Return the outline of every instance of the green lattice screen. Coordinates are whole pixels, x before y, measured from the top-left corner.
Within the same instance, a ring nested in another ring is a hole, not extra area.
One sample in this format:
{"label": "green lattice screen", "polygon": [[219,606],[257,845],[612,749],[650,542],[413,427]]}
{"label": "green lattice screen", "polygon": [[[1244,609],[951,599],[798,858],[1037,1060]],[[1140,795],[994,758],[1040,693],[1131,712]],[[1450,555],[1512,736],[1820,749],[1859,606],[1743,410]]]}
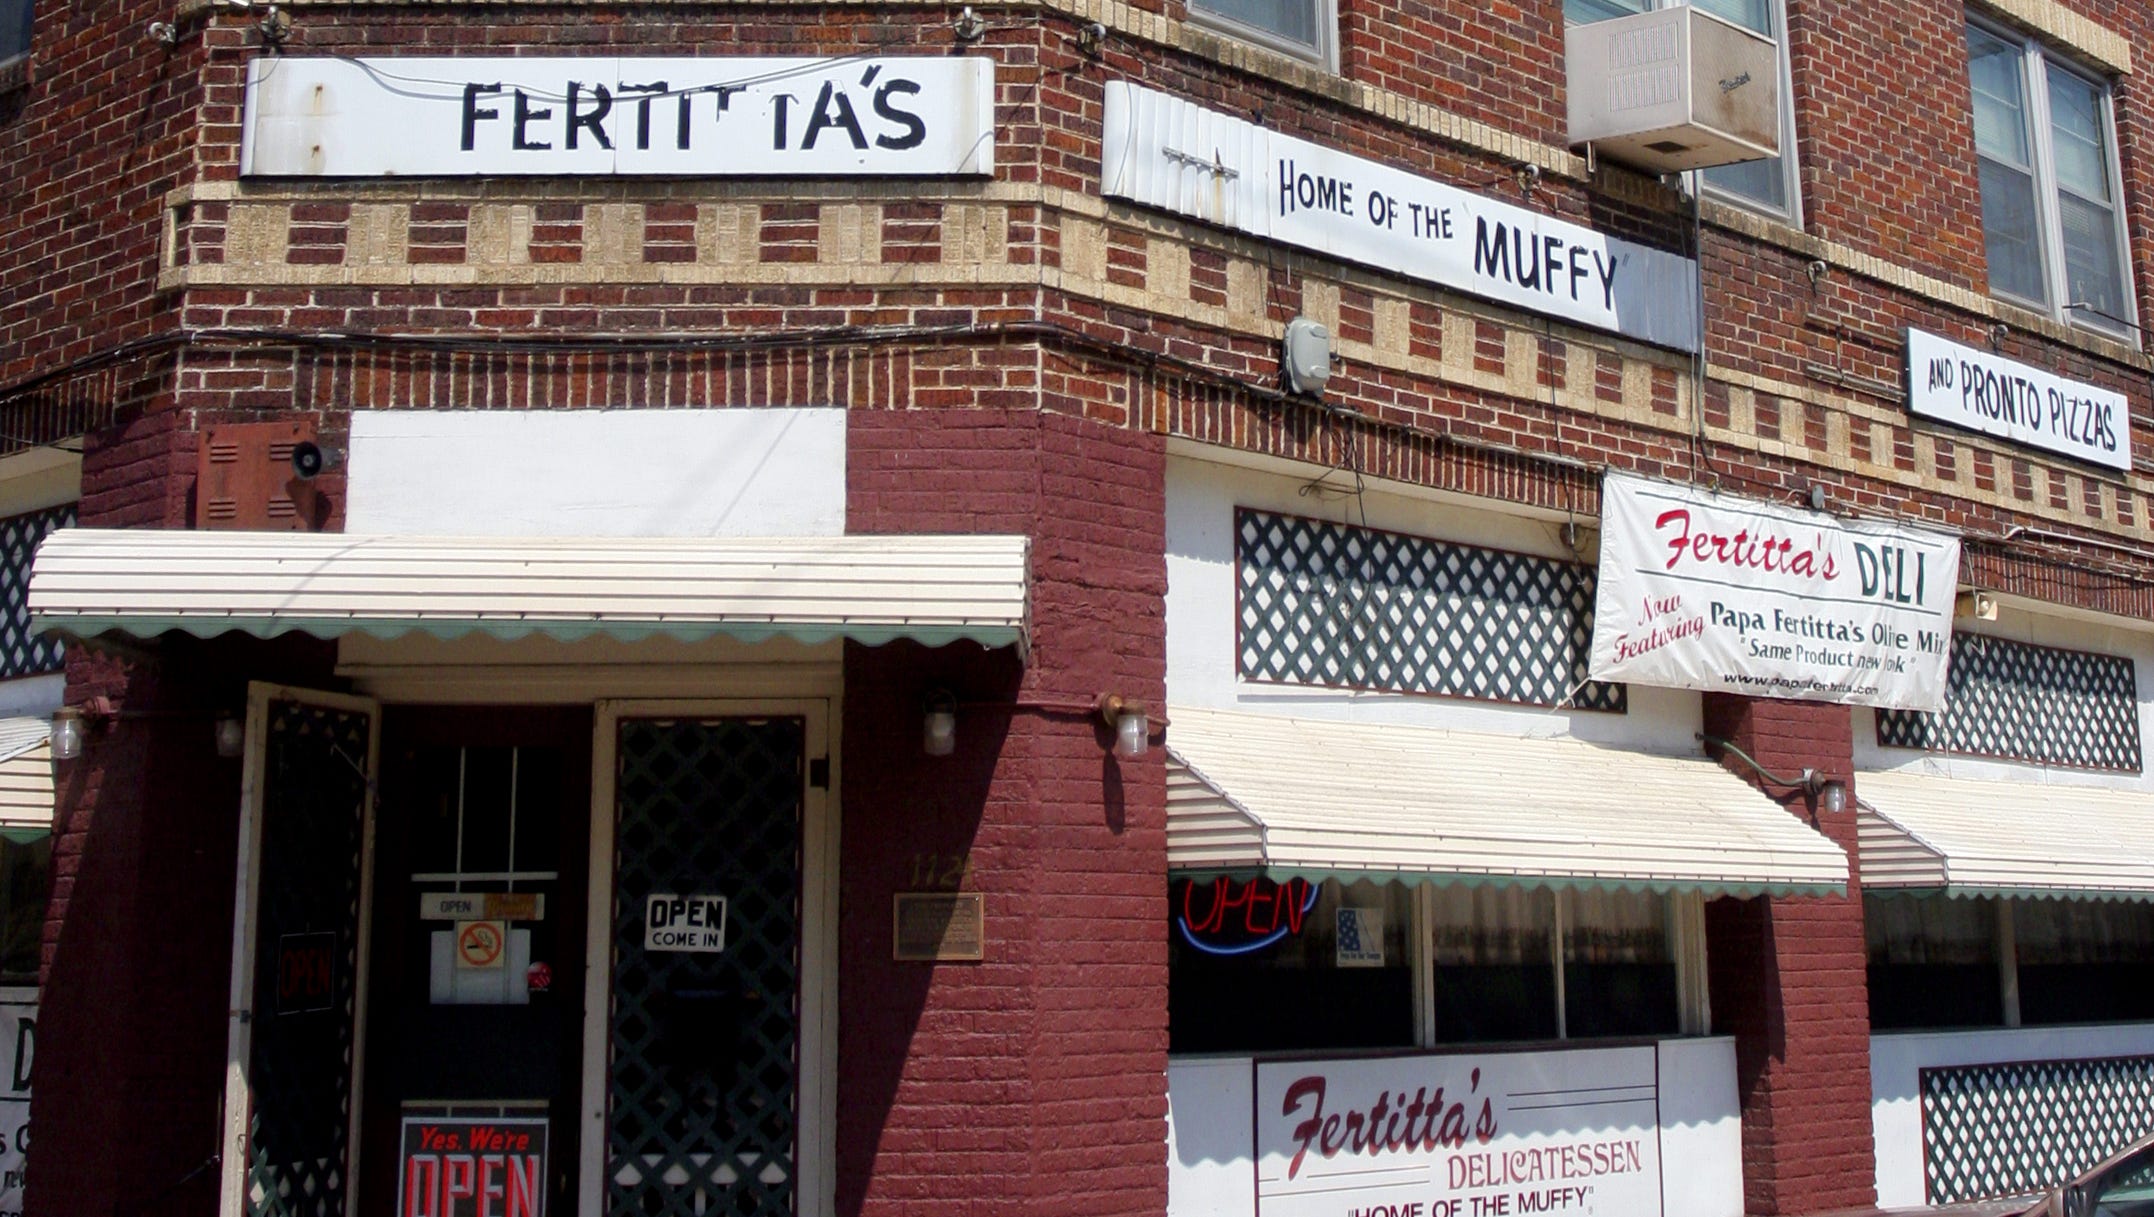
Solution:
{"label": "green lattice screen", "polygon": [[[346,1210],[362,841],[371,719],[364,713],[276,700],[269,707],[256,917],[257,933],[248,1079],[252,1095],[246,1168],[246,1200],[249,1217],[340,1217]],[[287,952],[316,958],[325,949],[331,961],[326,998],[300,998],[279,990]]]}
{"label": "green lattice screen", "polygon": [[[790,1214],[795,1200],[804,725],[798,719],[624,720],[619,729],[607,1164],[607,1213],[707,1217]],[[715,953],[645,951],[645,901],[652,894],[724,896],[728,903],[726,949]]]}

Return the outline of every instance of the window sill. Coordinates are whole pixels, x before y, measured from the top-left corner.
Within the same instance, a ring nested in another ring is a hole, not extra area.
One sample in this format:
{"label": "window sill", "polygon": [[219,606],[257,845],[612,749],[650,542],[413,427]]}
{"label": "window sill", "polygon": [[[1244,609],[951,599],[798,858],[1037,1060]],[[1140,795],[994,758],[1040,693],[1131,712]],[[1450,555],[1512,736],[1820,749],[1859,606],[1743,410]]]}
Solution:
{"label": "window sill", "polygon": [[0,63],[0,97],[26,90],[35,81],[34,56],[28,52]]}

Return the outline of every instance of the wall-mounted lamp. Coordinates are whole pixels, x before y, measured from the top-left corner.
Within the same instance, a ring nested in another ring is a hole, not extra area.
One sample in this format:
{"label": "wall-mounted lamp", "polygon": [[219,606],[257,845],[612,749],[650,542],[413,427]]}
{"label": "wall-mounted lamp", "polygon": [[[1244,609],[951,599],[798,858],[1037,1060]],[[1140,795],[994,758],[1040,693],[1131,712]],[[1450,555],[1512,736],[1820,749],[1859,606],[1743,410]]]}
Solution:
{"label": "wall-mounted lamp", "polygon": [[243,720],[236,716],[222,715],[215,720],[214,733],[216,752],[219,757],[228,759],[240,757],[244,751],[245,733]]}
{"label": "wall-mounted lamp", "polygon": [[1979,590],[1970,590],[1958,593],[1955,604],[1955,616],[1994,622],[1999,617],[1999,606],[1994,594]]}
{"label": "wall-mounted lamp", "polygon": [[1142,703],[1118,694],[1102,693],[1095,704],[1102,719],[1115,735],[1113,751],[1117,757],[1128,759],[1142,757],[1148,751],[1149,735],[1149,722]]}
{"label": "wall-mounted lamp", "polygon": [[1836,816],[1846,810],[1848,787],[1841,780],[1828,777],[1814,768],[1804,768],[1793,780],[1774,773],[1729,741],[1715,736],[1700,734],[1695,737],[1709,746],[1718,748],[1737,757],[1770,784],[1804,791],[1820,812]]}
{"label": "wall-mounted lamp", "polygon": [[73,707],[64,707],[54,712],[50,741],[53,758],[60,760],[75,760],[81,755],[83,738],[81,710]]}
{"label": "wall-mounted lamp", "polygon": [[922,750],[926,755],[935,757],[948,756],[954,751],[956,724],[956,699],[947,690],[934,690],[925,695],[923,709]]}

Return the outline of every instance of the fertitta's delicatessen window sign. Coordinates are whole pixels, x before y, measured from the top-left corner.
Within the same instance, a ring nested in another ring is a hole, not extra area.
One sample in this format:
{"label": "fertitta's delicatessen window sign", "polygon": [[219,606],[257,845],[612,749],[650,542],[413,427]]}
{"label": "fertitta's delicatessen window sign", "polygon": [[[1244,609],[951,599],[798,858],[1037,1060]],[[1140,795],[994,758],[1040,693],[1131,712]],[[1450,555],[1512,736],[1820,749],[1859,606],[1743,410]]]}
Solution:
{"label": "fertitta's delicatessen window sign", "polygon": [[1655,1048],[1645,1045],[1548,1053],[1495,1053],[1478,1056],[1258,1063],[1256,1083],[1257,1217],[1350,1217],[1354,1214],[1395,1214],[1399,1217],[1494,1217],[1523,1214],[1649,1217],[1662,1211]]}
{"label": "fertitta's delicatessen window sign", "polygon": [[1958,538],[1880,522],[1854,520],[1687,487],[1612,474],[1604,481],[1601,549],[1590,673],[1597,680],[1934,712],[1942,707],[1960,553]]}
{"label": "fertitta's delicatessen window sign", "polygon": [[859,175],[980,176],[993,173],[994,62],[980,57],[751,58],[477,57],[319,58],[264,56],[250,61],[241,168],[245,175],[356,177],[547,175],[660,175],[692,177]]}

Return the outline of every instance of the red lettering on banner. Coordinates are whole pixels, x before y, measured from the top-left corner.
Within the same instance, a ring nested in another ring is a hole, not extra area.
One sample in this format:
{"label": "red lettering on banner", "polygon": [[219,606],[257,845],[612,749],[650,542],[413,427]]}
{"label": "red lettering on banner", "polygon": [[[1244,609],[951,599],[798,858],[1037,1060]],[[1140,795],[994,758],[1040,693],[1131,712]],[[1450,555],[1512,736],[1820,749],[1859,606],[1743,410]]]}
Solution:
{"label": "red lettering on banner", "polygon": [[1684,507],[1663,512],[1654,521],[1655,530],[1674,533],[1665,543],[1671,554],[1664,566],[1672,570],[1685,561],[1808,578],[1835,579],[1839,573],[1836,562],[1820,534],[1809,547],[1798,549],[1793,539],[1783,536],[1752,536],[1747,528],[1728,534],[1693,530],[1691,512]]}

